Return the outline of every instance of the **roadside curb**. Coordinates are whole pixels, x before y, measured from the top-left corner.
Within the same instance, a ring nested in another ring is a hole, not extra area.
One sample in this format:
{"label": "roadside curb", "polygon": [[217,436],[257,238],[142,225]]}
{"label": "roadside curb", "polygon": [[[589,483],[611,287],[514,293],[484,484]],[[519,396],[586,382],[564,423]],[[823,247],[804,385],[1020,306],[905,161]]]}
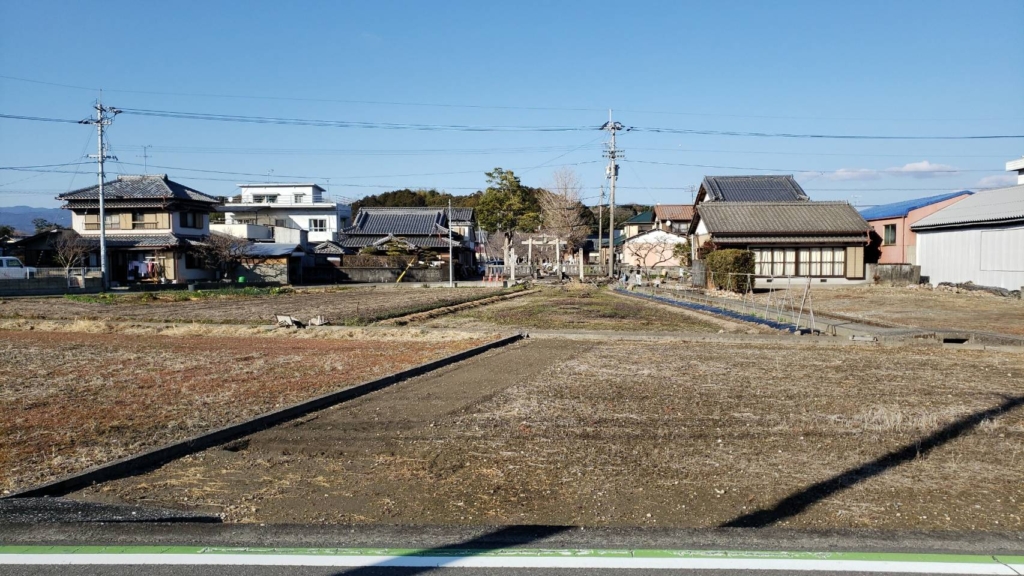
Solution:
{"label": "roadside curb", "polygon": [[251,434],[259,431],[370,393],[478,355],[493,349],[508,345],[527,337],[522,333],[518,333],[386,376],[332,392],[233,424],[104,464],[49,482],[0,497],[0,499],[51,496],[64,496],[79,489],[102,482],[133,476],[163,465],[177,459]]}

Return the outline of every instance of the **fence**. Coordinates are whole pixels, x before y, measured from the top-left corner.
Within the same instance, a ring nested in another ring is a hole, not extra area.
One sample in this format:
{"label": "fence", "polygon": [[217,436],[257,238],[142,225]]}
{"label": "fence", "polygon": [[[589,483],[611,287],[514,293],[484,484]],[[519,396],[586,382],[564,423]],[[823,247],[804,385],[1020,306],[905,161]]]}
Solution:
{"label": "fence", "polygon": [[76,267],[65,270],[64,268],[48,267],[44,268],[36,268],[35,271],[30,273],[30,278],[64,278],[67,276],[81,278],[101,278],[101,268]]}

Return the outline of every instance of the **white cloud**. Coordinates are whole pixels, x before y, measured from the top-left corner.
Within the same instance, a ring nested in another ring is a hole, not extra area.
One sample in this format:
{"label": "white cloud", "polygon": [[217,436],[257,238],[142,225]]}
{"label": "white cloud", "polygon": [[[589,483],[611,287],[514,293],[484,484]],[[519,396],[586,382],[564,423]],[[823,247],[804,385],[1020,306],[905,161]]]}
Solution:
{"label": "white cloud", "polygon": [[957,174],[957,169],[952,166],[934,163],[924,160],[920,162],[909,163],[899,167],[893,167],[880,170],[864,168],[842,168],[838,170],[827,172],[807,172],[800,174],[809,180],[818,177],[833,181],[858,181],[879,180],[883,175],[906,176],[917,178],[927,178],[939,176]]}
{"label": "white cloud", "polygon": [[954,174],[958,171],[955,167],[948,165],[932,163],[926,160],[920,162],[908,163],[901,167],[895,167],[884,170],[887,173],[899,176],[909,176],[915,178],[928,178],[950,174]]}
{"label": "white cloud", "polygon": [[1001,174],[997,175],[987,176],[979,180],[975,186],[979,188],[995,188],[1012,186],[1017,183],[1017,174]]}
{"label": "white cloud", "polygon": [[851,169],[843,168],[832,172],[824,173],[823,177],[829,180],[838,181],[857,181],[876,180],[881,177],[877,170],[861,168],[859,169]]}

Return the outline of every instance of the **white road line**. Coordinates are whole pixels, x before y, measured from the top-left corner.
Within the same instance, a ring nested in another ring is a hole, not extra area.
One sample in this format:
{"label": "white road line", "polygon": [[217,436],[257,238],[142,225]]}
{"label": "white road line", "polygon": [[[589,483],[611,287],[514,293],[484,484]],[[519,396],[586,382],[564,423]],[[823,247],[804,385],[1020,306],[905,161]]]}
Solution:
{"label": "white road line", "polygon": [[249,566],[408,567],[527,568],[548,568],[714,570],[818,571],[923,574],[959,574],[1015,576],[1024,572],[1024,565],[1009,565],[989,563],[867,560],[712,558],[626,558],[525,556],[519,557],[484,556],[368,556],[278,554],[41,554],[28,553],[24,554],[0,554],[0,565],[226,565]]}

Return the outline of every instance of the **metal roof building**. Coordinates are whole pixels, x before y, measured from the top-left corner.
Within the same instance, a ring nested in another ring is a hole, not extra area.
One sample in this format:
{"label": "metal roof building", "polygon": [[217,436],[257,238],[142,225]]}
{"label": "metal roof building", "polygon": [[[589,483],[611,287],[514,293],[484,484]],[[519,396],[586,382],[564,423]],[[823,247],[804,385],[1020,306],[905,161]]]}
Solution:
{"label": "metal roof building", "polygon": [[919,221],[910,228],[918,235],[917,259],[922,268],[921,273],[933,283],[944,282],[962,283],[968,281],[981,285],[1017,290],[1024,286],[1024,184],[1005,188],[978,192]]}

